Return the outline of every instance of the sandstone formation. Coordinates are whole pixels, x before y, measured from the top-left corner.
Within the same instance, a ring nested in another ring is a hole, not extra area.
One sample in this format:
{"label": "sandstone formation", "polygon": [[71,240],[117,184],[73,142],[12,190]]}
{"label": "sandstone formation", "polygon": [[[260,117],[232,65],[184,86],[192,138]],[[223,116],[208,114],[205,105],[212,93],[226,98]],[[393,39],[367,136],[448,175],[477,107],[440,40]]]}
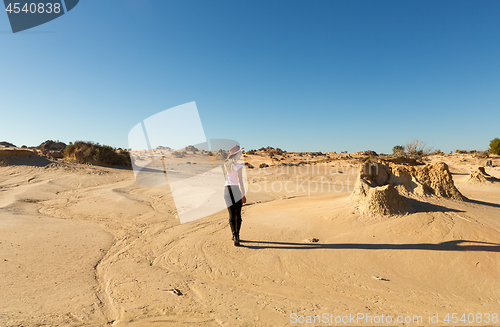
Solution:
{"label": "sandstone formation", "polygon": [[368,191],[365,199],[360,202],[360,210],[366,212],[385,215],[398,214],[402,214],[411,210],[411,207],[408,202],[407,199],[400,195],[393,185],[388,184],[386,185],[372,188]]}
{"label": "sandstone formation", "polygon": [[415,193],[419,195],[434,195],[440,197],[449,198],[462,201],[466,199],[455,186],[447,165],[441,161],[434,164],[422,166],[397,166],[393,167],[390,183],[396,186],[400,185],[398,189],[408,193]]}
{"label": "sandstone formation", "polygon": [[19,149],[1,149],[0,152],[0,156],[28,156],[35,155],[35,152],[29,150]]}
{"label": "sandstone formation", "polygon": [[453,199],[462,201],[466,199],[455,186],[447,165],[441,161],[432,165],[418,166],[401,165],[390,163],[367,163],[362,165],[351,197],[359,201],[359,209],[364,212],[387,215],[394,214],[399,214],[411,211],[411,206],[406,197],[425,196],[434,196]]}
{"label": "sandstone formation", "polygon": [[229,154],[225,151],[221,149],[217,151],[214,154],[214,158],[217,160],[223,160],[227,159],[228,155]]}
{"label": "sandstone formation", "polygon": [[467,179],[467,182],[474,184],[487,183],[496,182],[500,181],[498,179],[492,176],[487,173],[486,172],[484,167],[478,167],[474,172],[473,170]]}
{"label": "sandstone formation", "polygon": [[174,151],[173,153],[172,151],[172,157],[175,158],[180,158],[184,157],[184,154],[186,153],[178,151]]}
{"label": "sandstone formation", "polygon": [[5,141],[1,141],[3,142],[0,142],[0,146],[3,147],[15,147],[17,146],[13,144]]}
{"label": "sandstone formation", "polygon": [[195,153],[199,150],[195,147],[191,145],[185,147],[185,151],[189,151]]}

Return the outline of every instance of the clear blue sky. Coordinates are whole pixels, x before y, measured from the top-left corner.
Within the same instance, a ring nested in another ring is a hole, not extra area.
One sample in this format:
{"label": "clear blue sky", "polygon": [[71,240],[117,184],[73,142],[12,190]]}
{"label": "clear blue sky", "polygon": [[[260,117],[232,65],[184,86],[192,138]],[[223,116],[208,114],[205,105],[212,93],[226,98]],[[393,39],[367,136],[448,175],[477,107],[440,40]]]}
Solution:
{"label": "clear blue sky", "polygon": [[346,151],[371,150],[389,153],[394,146],[416,138],[446,152],[458,149],[486,149],[491,139],[500,135],[500,1],[242,1],[82,0],[71,12],[51,22],[24,32],[12,34],[6,13],[0,13],[0,141],[8,141],[18,145],[37,145],[48,139],[64,141],[89,140],[126,149],[128,132],[135,124],[156,113],[187,102],[196,101],[207,138],[226,138],[238,140],[246,149],[273,146],[292,151]]}

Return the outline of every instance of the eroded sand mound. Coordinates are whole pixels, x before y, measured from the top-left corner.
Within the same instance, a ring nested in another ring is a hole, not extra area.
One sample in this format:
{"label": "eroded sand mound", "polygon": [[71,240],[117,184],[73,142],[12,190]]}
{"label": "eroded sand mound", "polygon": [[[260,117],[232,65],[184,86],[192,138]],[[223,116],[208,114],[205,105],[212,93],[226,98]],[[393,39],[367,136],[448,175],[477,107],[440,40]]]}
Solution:
{"label": "eroded sand mound", "polygon": [[33,151],[21,149],[0,149],[0,156],[28,156],[35,155],[35,153]]}
{"label": "eroded sand mound", "polygon": [[473,184],[488,183],[494,182],[499,180],[497,178],[493,177],[487,173],[486,172],[484,167],[479,167],[474,171],[472,171],[466,181]]}
{"label": "eroded sand mound", "polygon": [[1,141],[3,142],[0,142],[0,147],[14,147],[15,149],[16,145],[13,144],[5,141]]}
{"label": "eroded sand mound", "polygon": [[36,155],[33,151],[21,149],[14,149],[0,148],[0,166],[4,166],[7,165],[30,158],[35,157]]}
{"label": "eroded sand mound", "polygon": [[360,201],[359,209],[362,211],[385,215],[400,214],[410,211],[411,207],[408,203],[407,199],[399,194],[397,190],[392,185],[388,184],[387,185],[371,188],[367,193],[366,198]]}
{"label": "eroded sand mound", "polygon": [[34,151],[22,149],[0,149],[0,166],[17,165],[42,166],[48,165],[51,161],[45,158],[38,156]]}
{"label": "eroded sand mound", "polygon": [[466,199],[455,186],[447,165],[441,161],[432,165],[416,166],[399,165],[391,163],[387,164],[377,163],[369,163],[362,165],[351,197],[359,200],[359,210],[366,212],[386,215],[393,214],[398,214],[411,211],[411,206],[408,202],[405,196],[421,196],[432,195],[445,198],[449,198],[462,201]]}
{"label": "eroded sand mound", "polygon": [[[419,195],[434,195],[440,197],[449,198],[457,200],[465,200],[465,198],[455,186],[451,174],[447,165],[443,162],[438,162],[431,165],[419,166],[392,166],[392,177],[389,182],[395,186],[400,185],[402,186],[397,189],[402,189],[409,193],[415,193]],[[411,182],[409,179],[411,176]]]}

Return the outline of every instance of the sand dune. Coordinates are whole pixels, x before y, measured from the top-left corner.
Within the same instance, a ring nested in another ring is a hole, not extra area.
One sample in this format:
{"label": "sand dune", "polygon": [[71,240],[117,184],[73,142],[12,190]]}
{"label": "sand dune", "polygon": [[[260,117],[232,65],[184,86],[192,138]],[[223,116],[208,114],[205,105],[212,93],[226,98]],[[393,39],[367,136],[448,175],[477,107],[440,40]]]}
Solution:
{"label": "sand dune", "polygon": [[[500,301],[500,183],[472,184],[467,182],[469,173],[485,163],[469,155],[431,156],[429,162],[444,161],[450,168],[456,187],[469,200],[461,201],[431,196],[410,199],[415,210],[411,213],[398,215],[375,215],[357,211],[356,200],[350,197],[360,165],[348,158],[327,163],[328,170],[307,164],[302,170],[275,171],[280,167],[249,170],[249,203],[243,207],[242,247],[233,247],[225,211],[181,226],[169,189],[164,187],[147,187],[135,183],[132,170],[79,165],[39,158],[12,160],[0,167],[1,308],[3,324],[7,326],[97,326],[170,326],[187,325],[210,326],[280,326],[295,325],[291,322],[294,312],[297,316],[362,314],[401,316],[422,316],[425,324],[429,314],[498,312]],[[500,161],[494,157],[494,167],[485,168],[489,175],[500,179]],[[336,174],[332,166],[342,163],[342,169]],[[266,160],[247,156],[259,163]],[[363,321],[352,325],[368,325]]]}

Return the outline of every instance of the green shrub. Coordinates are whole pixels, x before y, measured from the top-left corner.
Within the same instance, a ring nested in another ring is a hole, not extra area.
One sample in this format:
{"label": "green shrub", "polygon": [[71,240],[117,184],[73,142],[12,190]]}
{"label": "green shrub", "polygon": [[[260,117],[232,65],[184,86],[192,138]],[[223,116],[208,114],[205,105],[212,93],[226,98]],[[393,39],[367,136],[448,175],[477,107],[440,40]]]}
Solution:
{"label": "green shrub", "polygon": [[261,163],[259,166],[259,168],[265,168],[269,166],[265,163]]}
{"label": "green shrub", "polygon": [[489,151],[494,154],[500,155],[500,140],[499,138],[495,138],[490,142],[490,146]]}
{"label": "green shrub", "polygon": [[474,156],[477,158],[482,158],[480,159],[487,158],[489,157],[489,151],[479,151],[474,154]]}
{"label": "green shrub", "polygon": [[398,156],[403,156],[404,154],[404,150],[403,146],[399,145],[397,145],[393,147],[393,155],[397,156],[400,157]]}
{"label": "green shrub", "polygon": [[68,157],[74,154],[75,148],[75,147],[72,143],[71,141],[70,144],[65,147],[67,148],[63,149],[63,152],[64,156]]}

